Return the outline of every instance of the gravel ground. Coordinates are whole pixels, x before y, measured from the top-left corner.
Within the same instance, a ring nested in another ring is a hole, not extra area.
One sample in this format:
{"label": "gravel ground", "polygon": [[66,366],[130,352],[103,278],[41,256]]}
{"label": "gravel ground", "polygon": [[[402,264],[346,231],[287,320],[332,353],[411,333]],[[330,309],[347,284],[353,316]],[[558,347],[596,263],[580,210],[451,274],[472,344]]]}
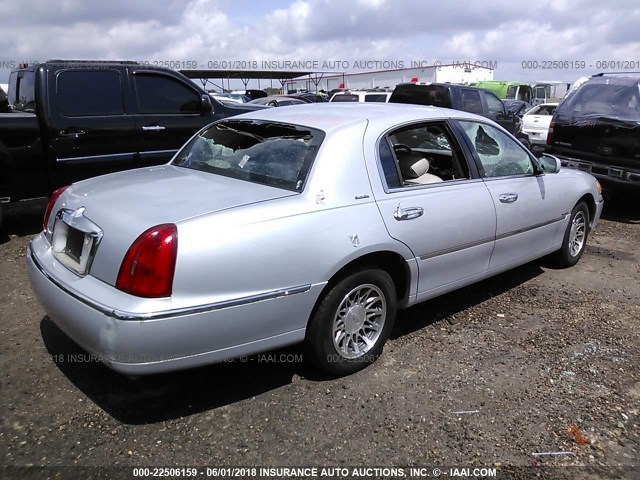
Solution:
{"label": "gravel ground", "polygon": [[[640,327],[639,199],[627,197],[607,200],[603,222],[592,235],[582,261],[572,269],[556,270],[539,261],[402,312],[381,358],[371,368],[342,379],[325,379],[300,361],[301,349],[296,347],[240,361],[154,377],[126,378],[95,362],[49,321],[29,288],[24,260],[27,244],[39,227],[43,204],[30,204],[6,215],[6,233],[0,235],[0,404],[3,413],[0,425],[0,478],[18,478],[30,472],[8,468],[19,466],[122,466],[130,479],[132,466],[400,466],[419,465],[498,467],[499,475],[530,479],[542,472],[555,478],[639,478],[640,371],[639,366]],[[63,470],[52,478],[79,478],[80,470]],[[576,466],[603,466],[608,468],[592,471],[580,470]],[[562,455],[534,456],[546,452],[570,452]]]}

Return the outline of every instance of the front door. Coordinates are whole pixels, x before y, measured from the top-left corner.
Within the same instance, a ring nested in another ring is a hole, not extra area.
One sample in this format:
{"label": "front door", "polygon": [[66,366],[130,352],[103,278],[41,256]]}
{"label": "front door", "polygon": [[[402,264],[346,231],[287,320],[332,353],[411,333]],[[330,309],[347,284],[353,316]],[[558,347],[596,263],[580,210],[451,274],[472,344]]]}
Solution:
{"label": "front door", "polygon": [[530,155],[522,145],[494,126],[476,121],[459,121],[460,125],[468,138],[468,142],[475,152],[479,171],[493,200],[497,218],[495,248],[491,257],[489,268],[500,268],[510,264],[517,264],[536,257],[538,253],[552,246],[554,240],[558,235],[559,230],[564,228],[567,212],[562,211],[563,202],[558,200],[562,193],[557,182],[549,181],[545,175],[536,175],[533,162]]}

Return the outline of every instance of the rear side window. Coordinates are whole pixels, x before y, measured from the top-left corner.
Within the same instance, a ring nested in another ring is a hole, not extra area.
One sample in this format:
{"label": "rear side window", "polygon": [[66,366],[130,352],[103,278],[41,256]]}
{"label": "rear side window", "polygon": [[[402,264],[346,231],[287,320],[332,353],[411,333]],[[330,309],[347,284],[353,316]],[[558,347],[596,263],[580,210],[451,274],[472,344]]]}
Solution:
{"label": "rear side window", "polygon": [[364,101],[367,102],[386,102],[387,98],[387,94],[366,94],[365,97]]}
{"label": "rear side window", "polygon": [[24,111],[35,111],[35,72],[31,71],[20,71],[18,72],[13,72],[10,77],[8,96],[8,102],[14,109]]}
{"label": "rear side window", "polygon": [[440,85],[402,85],[395,88],[389,100],[390,103],[401,103],[408,104],[429,105],[447,108],[451,108],[451,102],[448,88]]}
{"label": "rear side window", "polygon": [[336,95],[332,98],[331,102],[357,102],[360,100],[359,99],[358,95],[352,94],[344,94],[342,95]]}
{"label": "rear side window", "polygon": [[99,71],[93,70],[84,70],[80,71],[62,71],[57,77],[57,100],[60,113],[66,117],[120,115],[124,114],[124,108],[122,86],[119,72],[112,70]]}
{"label": "rear side window", "polygon": [[136,73],[134,77],[139,112],[149,114],[159,114],[200,113],[200,95],[194,90],[188,87],[177,80],[172,78],[159,75],[152,75],[141,73]]}

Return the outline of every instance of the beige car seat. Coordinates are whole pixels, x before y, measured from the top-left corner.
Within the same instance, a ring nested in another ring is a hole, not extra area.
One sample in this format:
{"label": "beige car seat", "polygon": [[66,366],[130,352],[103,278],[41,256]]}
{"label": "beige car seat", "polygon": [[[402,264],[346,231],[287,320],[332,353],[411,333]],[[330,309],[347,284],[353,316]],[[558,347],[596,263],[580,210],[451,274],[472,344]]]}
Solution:
{"label": "beige car seat", "polygon": [[401,169],[404,178],[406,183],[415,184],[426,184],[440,182],[444,181],[441,178],[428,172],[430,165],[429,161],[425,158],[422,158],[416,162]]}

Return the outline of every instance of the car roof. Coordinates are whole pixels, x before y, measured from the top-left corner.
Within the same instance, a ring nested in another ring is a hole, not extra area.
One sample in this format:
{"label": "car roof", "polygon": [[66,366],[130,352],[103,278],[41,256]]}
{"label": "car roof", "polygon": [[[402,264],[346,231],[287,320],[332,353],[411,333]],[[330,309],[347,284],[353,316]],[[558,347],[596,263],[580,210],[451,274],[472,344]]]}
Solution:
{"label": "car roof", "polygon": [[279,108],[254,111],[232,117],[228,120],[252,119],[296,124],[329,131],[356,124],[366,120],[372,125],[381,130],[405,123],[418,120],[428,120],[452,118],[478,120],[485,122],[491,122],[487,118],[466,112],[445,108],[404,104],[372,103],[357,102],[349,103],[336,103],[327,102],[298,105],[294,108]]}

